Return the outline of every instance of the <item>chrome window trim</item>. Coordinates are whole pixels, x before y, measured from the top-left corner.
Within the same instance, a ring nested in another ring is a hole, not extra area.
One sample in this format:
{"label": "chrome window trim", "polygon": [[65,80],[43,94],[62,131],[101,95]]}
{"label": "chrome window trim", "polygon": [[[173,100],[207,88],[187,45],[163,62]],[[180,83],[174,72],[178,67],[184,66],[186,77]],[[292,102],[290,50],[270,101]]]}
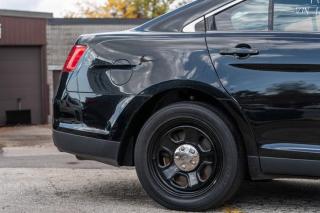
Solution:
{"label": "chrome window trim", "polygon": [[196,28],[195,28],[197,24],[204,20],[204,18],[208,18],[209,17],[217,14],[225,10],[246,0],[235,0],[222,6],[203,16],[195,20],[187,25],[183,28],[182,32],[186,32],[190,33],[192,32],[196,32]]}

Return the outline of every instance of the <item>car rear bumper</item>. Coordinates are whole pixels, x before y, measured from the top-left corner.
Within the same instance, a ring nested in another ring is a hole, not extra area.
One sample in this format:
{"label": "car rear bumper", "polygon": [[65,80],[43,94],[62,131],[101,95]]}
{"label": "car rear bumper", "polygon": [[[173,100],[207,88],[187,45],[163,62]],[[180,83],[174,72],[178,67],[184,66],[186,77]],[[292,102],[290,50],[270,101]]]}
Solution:
{"label": "car rear bumper", "polygon": [[55,145],[60,151],[70,153],[85,159],[99,161],[111,165],[118,166],[118,157],[120,146],[120,142],[111,141],[77,135],[55,130],[53,130],[53,140]]}

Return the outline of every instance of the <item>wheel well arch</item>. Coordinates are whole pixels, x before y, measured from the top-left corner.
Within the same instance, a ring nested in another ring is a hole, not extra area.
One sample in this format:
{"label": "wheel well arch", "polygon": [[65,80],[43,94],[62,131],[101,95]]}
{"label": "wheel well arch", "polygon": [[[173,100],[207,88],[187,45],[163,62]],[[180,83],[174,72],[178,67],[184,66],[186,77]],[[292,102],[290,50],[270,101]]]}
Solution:
{"label": "wheel well arch", "polygon": [[[217,98],[209,94],[209,91],[186,87],[181,87],[177,88],[173,88],[160,92],[152,97],[145,103],[142,106],[132,117],[127,128],[124,133],[121,141],[122,141],[119,154],[119,165],[134,166],[134,150],[137,137],[141,129],[145,123],[154,113],[162,108],[175,103],[186,101],[201,103],[209,105],[216,108],[223,113],[228,118],[228,122],[231,127],[239,137],[237,139],[243,147],[245,156],[254,154],[257,150],[253,134],[247,122],[240,112],[234,109],[236,104],[234,102],[232,98]],[[223,103],[222,99],[228,102],[228,104]],[[230,102],[234,106],[227,106]]]}

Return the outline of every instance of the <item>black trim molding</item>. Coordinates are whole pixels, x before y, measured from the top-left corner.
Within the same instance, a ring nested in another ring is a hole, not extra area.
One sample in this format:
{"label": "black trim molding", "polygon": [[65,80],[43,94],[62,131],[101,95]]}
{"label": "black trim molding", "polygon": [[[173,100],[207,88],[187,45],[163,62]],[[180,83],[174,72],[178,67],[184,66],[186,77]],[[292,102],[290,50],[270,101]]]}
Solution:
{"label": "black trim molding", "polygon": [[90,160],[94,160],[116,166],[118,166],[118,155],[120,147],[120,142],[110,141],[77,135],[53,130],[53,139],[54,143],[60,151],[70,153],[82,158]]}
{"label": "black trim molding", "polygon": [[287,175],[292,176],[300,176],[319,177],[320,175],[320,160],[316,160],[296,159],[283,158],[267,157],[261,157],[260,160],[262,171],[267,174]]}

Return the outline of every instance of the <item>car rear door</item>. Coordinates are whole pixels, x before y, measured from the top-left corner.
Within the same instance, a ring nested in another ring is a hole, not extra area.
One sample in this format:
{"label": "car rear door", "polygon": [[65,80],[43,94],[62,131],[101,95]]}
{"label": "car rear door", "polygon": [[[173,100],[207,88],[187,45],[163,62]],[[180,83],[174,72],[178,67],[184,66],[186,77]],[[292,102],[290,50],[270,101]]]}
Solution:
{"label": "car rear door", "polygon": [[[265,0],[248,0],[232,6],[232,2],[229,8],[221,12],[206,17],[208,27],[207,36],[208,48],[215,68],[225,89],[241,106],[248,120],[252,126],[260,152],[262,169],[266,172],[299,175],[320,175],[320,170],[296,170],[294,159],[320,160],[320,49],[320,5],[317,1],[307,0],[273,0],[269,2]],[[319,161],[314,162],[320,167]]]}

